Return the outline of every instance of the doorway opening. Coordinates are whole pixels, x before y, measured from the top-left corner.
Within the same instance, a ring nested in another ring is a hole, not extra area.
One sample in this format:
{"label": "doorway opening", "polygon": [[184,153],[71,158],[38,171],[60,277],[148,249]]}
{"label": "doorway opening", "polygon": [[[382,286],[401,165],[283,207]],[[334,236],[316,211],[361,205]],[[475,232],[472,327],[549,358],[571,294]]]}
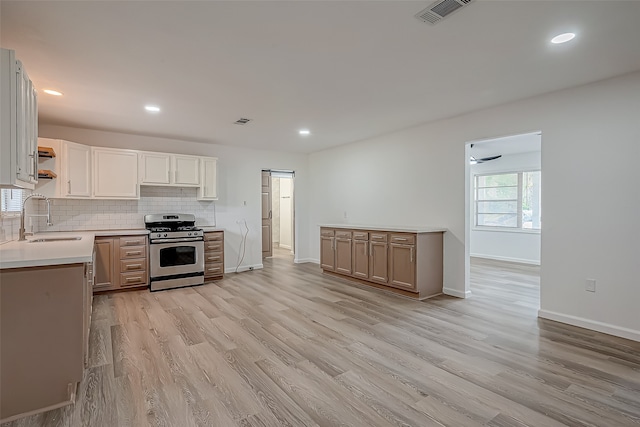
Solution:
{"label": "doorway opening", "polygon": [[262,170],[262,258],[282,258],[294,262],[295,246],[295,219],[294,196],[294,181],[295,175],[294,171],[272,170]]}
{"label": "doorway opening", "polygon": [[468,282],[465,289],[473,294],[489,297],[505,297],[513,300],[519,308],[530,310],[533,317],[537,316],[540,300],[539,272],[542,223],[542,166],[541,162],[542,142],[541,131],[524,134],[467,142],[465,153],[466,189],[465,193],[466,229],[466,263]]}

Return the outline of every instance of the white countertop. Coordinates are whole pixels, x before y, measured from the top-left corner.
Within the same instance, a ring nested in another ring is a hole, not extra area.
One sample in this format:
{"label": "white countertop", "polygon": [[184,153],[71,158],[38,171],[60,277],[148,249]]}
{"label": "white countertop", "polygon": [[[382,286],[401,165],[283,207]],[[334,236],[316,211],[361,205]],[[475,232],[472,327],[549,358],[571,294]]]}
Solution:
{"label": "white countertop", "polygon": [[385,231],[395,232],[422,233],[444,232],[448,231],[445,227],[426,226],[373,226],[369,225],[347,224],[319,224],[320,227],[350,229],[362,230]]}
{"label": "white countertop", "polygon": [[198,228],[200,228],[205,232],[211,232],[220,231],[224,231],[224,229],[218,228],[215,226],[198,226]]}
{"label": "white countertop", "polygon": [[[33,236],[29,236],[26,241],[13,241],[0,245],[0,269],[80,263],[92,262],[95,232],[79,231],[81,232],[69,232],[39,233]],[[72,240],[30,243],[31,239],[48,238],[81,237],[81,240]]]}
{"label": "white countertop", "polygon": [[148,235],[150,230],[144,229],[111,229],[109,230],[99,230],[91,231],[96,236],[116,236],[137,235]]}

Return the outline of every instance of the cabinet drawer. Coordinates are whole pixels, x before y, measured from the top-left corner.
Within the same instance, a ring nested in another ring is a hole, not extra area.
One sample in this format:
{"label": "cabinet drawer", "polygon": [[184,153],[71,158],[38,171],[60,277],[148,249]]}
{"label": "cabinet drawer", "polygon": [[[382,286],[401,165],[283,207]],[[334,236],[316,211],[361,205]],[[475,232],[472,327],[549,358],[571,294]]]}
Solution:
{"label": "cabinet drawer", "polygon": [[321,228],[321,236],[326,237],[333,237],[335,233],[335,230],[333,229]]}
{"label": "cabinet drawer", "polygon": [[391,242],[393,243],[406,244],[411,244],[409,245],[415,244],[416,240],[416,235],[414,234],[391,234]]}
{"label": "cabinet drawer", "polygon": [[223,257],[222,252],[209,252],[205,254],[204,259],[205,263],[216,263],[220,262],[220,264],[223,260]]}
{"label": "cabinet drawer", "polygon": [[369,238],[369,234],[368,232],[354,231],[353,234],[353,239],[356,240],[368,240]]}
{"label": "cabinet drawer", "polygon": [[137,259],[120,260],[120,271],[123,273],[133,271],[139,271],[146,270],[147,258],[141,258]]}
{"label": "cabinet drawer", "polygon": [[352,233],[351,231],[337,230],[335,232],[335,236],[336,238],[345,239],[351,239],[352,237]]}
{"label": "cabinet drawer", "polygon": [[204,248],[205,252],[222,251],[223,247],[223,245],[222,241],[205,241],[204,244]]}
{"label": "cabinet drawer", "polygon": [[123,273],[120,274],[120,286],[122,287],[138,285],[147,285],[147,276],[146,271]]}
{"label": "cabinet drawer", "polygon": [[385,242],[387,242],[388,239],[388,235],[385,233],[371,232],[370,235],[369,239],[372,241]]}
{"label": "cabinet drawer", "polygon": [[205,264],[205,277],[219,276],[223,275],[223,264],[221,263],[212,263],[210,264]]}
{"label": "cabinet drawer", "polygon": [[146,246],[129,246],[125,247],[120,247],[120,259],[141,258],[146,257]]}
{"label": "cabinet drawer", "polygon": [[129,236],[125,237],[120,237],[120,247],[129,246],[134,246],[145,245],[146,243],[146,236]]}
{"label": "cabinet drawer", "polygon": [[207,233],[204,233],[204,240],[207,241],[222,241],[223,239],[223,233],[221,232],[211,232]]}

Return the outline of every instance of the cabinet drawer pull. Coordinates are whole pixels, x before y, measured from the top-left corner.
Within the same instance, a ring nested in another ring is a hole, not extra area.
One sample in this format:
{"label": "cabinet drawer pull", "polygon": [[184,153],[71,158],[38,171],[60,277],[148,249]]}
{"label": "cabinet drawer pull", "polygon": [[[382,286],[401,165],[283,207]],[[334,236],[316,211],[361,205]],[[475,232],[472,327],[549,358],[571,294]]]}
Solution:
{"label": "cabinet drawer pull", "polygon": [[406,241],[409,239],[405,238],[395,237],[394,240],[402,241]]}
{"label": "cabinet drawer pull", "polygon": [[127,282],[136,281],[141,281],[142,279],[142,277],[138,276],[136,277],[129,277],[125,278],[126,283]]}
{"label": "cabinet drawer pull", "polygon": [[220,269],[220,267],[211,267],[213,268],[208,268],[207,271],[219,271]]}
{"label": "cabinet drawer pull", "polygon": [[220,260],[220,256],[210,256],[206,258],[208,259],[206,260],[211,261],[218,261]]}
{"label": "cabinet drawer pull", "polygon": [[410,262],[413,262],[413,247],[411,247],[410,250]]}
{"label": "cabinet drawer pull", "polygon": [[142,251],[127,251],[126,254],[127,256],[132,255],[141,255],[142,253]]}
{"label": "cabinet drawer pull", "polygon": [[142,264],[130,264],[126,266],[126,270],[131,270],[140,269],[142,266]]}
{"label": "cabinet drawer pull", "polygon": [[128,241],[124,241],[124,246],[131,246],[143,244],[144,243],[140,240],[126,240]]}

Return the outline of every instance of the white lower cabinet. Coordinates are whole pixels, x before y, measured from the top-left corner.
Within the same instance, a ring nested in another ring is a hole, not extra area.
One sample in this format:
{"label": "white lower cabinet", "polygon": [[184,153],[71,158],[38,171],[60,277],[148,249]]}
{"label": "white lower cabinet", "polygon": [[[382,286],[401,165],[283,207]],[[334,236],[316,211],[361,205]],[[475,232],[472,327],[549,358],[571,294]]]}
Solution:
{"label": "white lower cabinet", "polygon": [[110,198],[119,199],[128,198],[135,199],[139,198],[138,169],[138,155],[137,151],[129,150],[115,149],[92,147],[93,169],[93,198]]}

